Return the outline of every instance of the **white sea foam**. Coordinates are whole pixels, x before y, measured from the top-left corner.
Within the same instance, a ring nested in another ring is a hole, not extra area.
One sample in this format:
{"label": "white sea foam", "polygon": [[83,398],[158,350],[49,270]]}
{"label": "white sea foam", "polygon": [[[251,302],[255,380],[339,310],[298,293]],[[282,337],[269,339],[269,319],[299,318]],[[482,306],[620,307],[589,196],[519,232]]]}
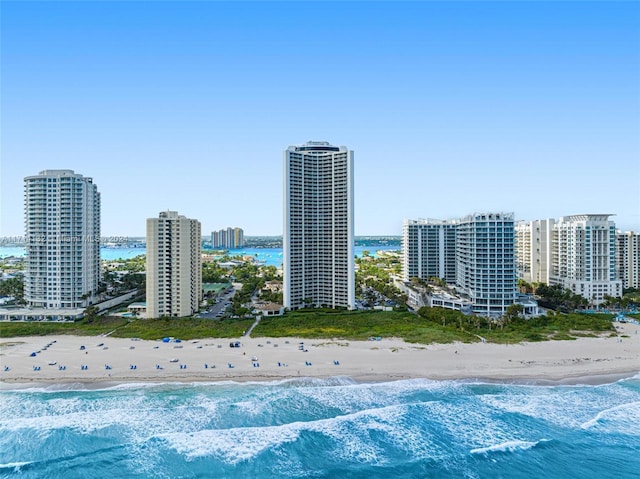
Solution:
{"label": "white sea foam", "polygon": [[[593,418],[596,412],[610,408],[616,403],[633,402],[637,400],[638,393],[617,383],[612,383],[607,385],[580,387],[572,386],[568,387],[534,388],[517,389],[512,392],[503,394],[485,395],[481,397],[481,401],[494,408],[512,413],[522,414],[534,418],[544,420],[563,427],[576,428]],[[571,414],[566,413],[571,410]]]}
{"label": "white sea foam", "polygon": [[0,464],[0,472],[3,470],[12,470],[12,472],[17,472],[17,473],[21,472],[22,467],[26,466],[27,465],[32,464],[32,462],[14,462],[10,463]]}
{"label": "white sea foam", "polygon": [[283,443],[293,441],[297,439],[299,431],[292,427],[273,426],[260,428],[237,428],[225,430],[207,430],[190,433],[168,433],[158,436],[166,441],[171,448],[191,459],[196,457],[207,456],[217,456],[222,460],[232,464],[255,457],[264,450]]}
{"label": "white sea foam", "polygon": [[464,447],[470,447],[476,444],[494,444],[500,442],[505,442],[511,438],[515,432],[513,426],[495,417],[492,413],[492,409],[483,404],[476,396],[460,403],[453,403],[436,401],[423,404],[425,414],[434,425],[443,429],[459,444]]}
{"label": "white sea foam", "polygon": [[598,412],[596,416],[580,425],[582,429],[596,428],[625,433],[632,433],[637,430],[637,426],[640,419],[640,402],[631,402],[608,408]]}
{"label": "white sea foam", "polygon": [[383,463],[385,459],[385,450],[372,441],[370,435],[374,431],[380,433],[394,446],[421,457],[426,455],[428,441],[414,430],[407,436],[407,430],[402,427],[403,416],[407,414],[407,406],[388,406],[325,419],[303,422],[295,422],[277,426],[231,428],[227,429],[204,430],[190,433],[179,432],[167,433],[156,436],[166,441],[169,447],[190,459],[206,456],[214,456],[225,462],[232,464],[254,458],[265,450],[276,448],[284,444],[298,440],[302,432],[316,432],[332,439],[334,445],[332,453],[345,460],[370,463]]}
{"label": "white sea foam", "polygon": [[538,441],[530,441],[514,440],[501,443],[485,447],[473,449],[470,452],[473,454],[485,454],[495,452],[512,452],[520,450],[527,450],[533,448],[541,442],[546,441],[545,439]]}

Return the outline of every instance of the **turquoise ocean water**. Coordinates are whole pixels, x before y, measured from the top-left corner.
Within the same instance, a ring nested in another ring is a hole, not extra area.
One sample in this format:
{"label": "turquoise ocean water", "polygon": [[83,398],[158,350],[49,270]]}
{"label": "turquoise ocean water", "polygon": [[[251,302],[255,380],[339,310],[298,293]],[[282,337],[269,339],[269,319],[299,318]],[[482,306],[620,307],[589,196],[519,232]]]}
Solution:
{"label": "turquoise ocean water", "polygon": [[500,384],[457,381],[410,380],[362,385],[346,378],[296,380],[260,383],[130,384],[88,389],[75,385],[0,391],[0,478],[294,478],[570,478],[591,479],[640,477],[640,375],[604,385],[563,386]]}
{"label": "turquoise ocean water", "polygon": [[[243,248],[245,249],[230,250],[229,256],[243,255],[255,256],[256,260],[264,262],[267,265],[272,265],[278,267],[282,267],[282,248]],[[134,248],[113,248],[101,247],[100,254],[102,260],[112,261],[118,259],[129,259],[139,255],[146,255],[146,248],[142,247]],[[355,246],[355,252],[356,256],[362,256],[363,251],[369,251],[375,257],[376,251],[387,250],[399,250],[400,246],[373,246]],[[23,247],[11,246],[0,247],[0,258],[4,258],[12,256],[21,257],[25,257],[25,250]]]}

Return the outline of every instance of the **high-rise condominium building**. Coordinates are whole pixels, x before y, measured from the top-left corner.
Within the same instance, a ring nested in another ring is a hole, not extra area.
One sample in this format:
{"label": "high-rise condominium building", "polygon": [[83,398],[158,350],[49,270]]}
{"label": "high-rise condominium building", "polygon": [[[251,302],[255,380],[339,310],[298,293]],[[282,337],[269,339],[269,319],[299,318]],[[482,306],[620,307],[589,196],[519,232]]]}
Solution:
{"label": "high-rise condominium building", "polygon": [[555,220],[551,219],[545,219],[526,222],[522,221],[517,223],[515,227],[516,261],[517,277],[529,283],[543,283],[548,284],[549,280],[551,249],[553,244],[553,235]]}
{"label": "high-rise condominium building", "polygon": [[403,224],[403,280],[409,281],[413,278],[425,279],[431,277],[440,278],[451,284],[455,283],[456,277],[456,221],[452,221],[428,219],[420,219],[418,220],[405,220]]}
{"label": "high-rise condominium building", "polygon": [[229,227],[229,228],[211,232],[211,242],[213,248],[218,248],[233,249],[245,247],[244,234],[243,229],[236,227],[235,228]]}
{"label": "high-rise condominium building", "polygon": [[85,177],[70,170],[43,170],[38,175],[25,177],[25,212],[26,258],[24,276],[24,297],[30,307],[41,308],[82,308],[90,303],[97,292],[100,278],[100,195],[91,178]]}
{"label": "high-rise condominium building", "polygon": [[487,316],[495,316],[503,314],[508,306],[515,302],[517,295],[514,250],[514,221],[512,213],[476,213],[459,219],[449,220],[405,220],[403,227],[403,277],[406,282],[414,277],[425,279],[432,277],[444,278],[448,284],[455,284],[457,291],[468,298],[473,312]]}
{"label": "high-rise condominium building", "polygon": [[160,213],[158,218],[147,218],[147,254],[146,261],[147,275],[146,290],[147,318],[167,317],[185,317],[197,312],[202,298],[201,245],[201,226],[199,221],[187,218],[174,211],[166,211]]}
{"label": "high-rise condominium building", "polygon": [[458,290],[467,295],[472,303],[472,308],[475,313],[491,316],[503,314],[509,305],[515,302],[517,294],[514,248],[514,213],[476,213],[460,219],[457,226],[456,243],[456,283]]}
{"label": "high-rise condominium building", "polygon": [[618,277],[622,282],[624,288],[640,288],[640,233],[636,232],[628,231],[626,232],[616,232],[616,238],[617,246],[616,250],[617,254],[617,267]]}
{"label": "high-rise condominium building", "polygon": [[561,217],[554,227],[554,239],[556,243],[552,251],[552,255],[550,279],[550,284],[559,284],[575,293],[591,300],[596,304],[602,301],[605,295],[617,297],[622,295],[622,286],[621,281],[617,280],[615,254],[615,223],[609,220],[609,214],[584,214]]}
{"label": "high-rise condominium building", "polygon": [[353,187],[353,163],[354,153],[343,146],[333,146],[326,142],[309,142],[300,146],[290,146],[284,153],[284,230],[283,234],[284,306],[293,310],[308,305],[353,308],[355,303]]}
{"label": "high-rise condominium building", "polygon": [[622,283],[617,276],[615,223],[609,220],[609,214],[583,214],[562,217],[558,220],[550,219],[521,223],[518,227],[517,244],[519,277],[526,281],[543,282],[552,285],[560,285],[589,300],[595,305],[603,301],[605,295],[616,297],[622,295]]}

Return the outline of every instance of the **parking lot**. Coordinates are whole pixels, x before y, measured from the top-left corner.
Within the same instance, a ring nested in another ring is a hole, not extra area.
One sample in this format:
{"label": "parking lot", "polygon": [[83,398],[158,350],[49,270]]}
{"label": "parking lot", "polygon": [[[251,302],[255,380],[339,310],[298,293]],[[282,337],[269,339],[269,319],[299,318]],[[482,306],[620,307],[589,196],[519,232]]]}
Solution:
{"label": "parking lot", "polygon": [[220,319],[224,316],[231,304],[233,296],[235,295],[235,290],[232,288],[231,290],[221,295],[216,298],[216,303],[208,307],[206,311],[201,312],[198,316],[202,318],[209,319]]}

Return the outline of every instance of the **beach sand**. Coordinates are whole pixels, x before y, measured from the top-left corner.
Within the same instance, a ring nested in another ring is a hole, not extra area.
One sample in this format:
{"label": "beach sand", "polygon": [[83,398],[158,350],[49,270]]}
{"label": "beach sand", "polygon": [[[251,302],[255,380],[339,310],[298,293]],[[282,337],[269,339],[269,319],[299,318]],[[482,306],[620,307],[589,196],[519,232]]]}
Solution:
{"label": "beach sand", "polygon": [[18,387],[20,382],[30,385],[37,383],[168,382],[219,381],[223,380],[246,381],[274,380],[301,377],[320,377],[347,376],[359,381],[383,381],[412,378],[445,379],[473,379],[518,382],[587,383],[604,382],[640,372],[640,326],[616,323],[619,337],[580,338],[572,341],[552,341],[503,345],[484,343],[464,344],[460,343],[423,345],[385,338],[379,341],[316,340],[293,338],[240,338],[241,348],[230,348],[231,339],[206,339],[179,342],[147,341],[97,336],[53,336],[0,339],[0,387],[7,389]]}

